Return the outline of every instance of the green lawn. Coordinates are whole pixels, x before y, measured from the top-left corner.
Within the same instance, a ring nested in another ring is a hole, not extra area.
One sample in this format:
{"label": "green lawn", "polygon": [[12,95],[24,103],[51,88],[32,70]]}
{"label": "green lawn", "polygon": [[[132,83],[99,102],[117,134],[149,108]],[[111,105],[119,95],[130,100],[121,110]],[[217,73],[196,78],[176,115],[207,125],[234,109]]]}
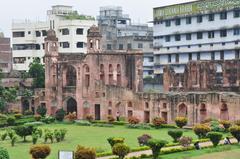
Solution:
{"label": "green lawn", "polygon": [[[66,128],[68,131],[65,142],[56,143],[50,144],[52,151],[50,157],[47,159],[57,159],[57,154],[58,150],[74,150],[78,144],[85,146],[93,147],[98,149],[101,148],[106,151],[112,151],[106,139],[109,137],[124,137],[126,144],[133,148],[138,147],[137,137],[145,133],[152,135],[154,138],[167,140],[171,142],[172,140],[167,134],[168,129],[154,129],[150,130],[130,129],[126,128],[123,126],[116,126],[112,128],[94,127],[83,126],[79,126],[72,124],[71,125],[65,124],[53,124],[41,126],[42,129],[47,128],[53,129],[60,128]],[[30,157],[29,153],[29,149],[31,145],[31,137],[28,137],[29,143],[21,143],[22,139],[20,137],[15,147],[11,147],[9,140],[4,141],[0,141],[0,146],[7,148],[10,154],[10,159],[19,159],[19,155],[20,156],[25,159]],[[193,137],[193,139],[198,139],[191,130],[184,130],[184,135]],[[42,139],[37,143],[43,143]],[[1,135],[1,129],[0,132]]]}
{"label": "green lawn", "polygon": [[240,153],[240,145],[229,145],[225,146],[219,146],[215,148],[210,148],[199,150],[194,150],[182,152],[170,154],[164,155],[160,155],[159,159],[239,159]]}

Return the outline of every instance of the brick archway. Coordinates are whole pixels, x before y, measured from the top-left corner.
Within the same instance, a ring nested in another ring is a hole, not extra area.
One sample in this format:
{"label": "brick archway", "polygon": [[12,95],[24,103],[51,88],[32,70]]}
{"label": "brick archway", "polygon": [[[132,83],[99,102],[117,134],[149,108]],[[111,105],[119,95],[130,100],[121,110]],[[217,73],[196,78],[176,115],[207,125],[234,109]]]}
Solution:
{"label": "brick archway", "polygon": [[183,103],[181,103],[178,107],[178,116],[181,117],[187,117],[188,114],[187,105]]}
{"label": "brick archway", "polygon": [[226,103],[223,103],[220,108],[220,120],[229,120],[228,107]]}
{"label": "brick archway", "polygon": [[207,111],[206,104],[202,103],[203,104],[200,104],[199,114],[199,118],[200,122],[204,121],[207,117]]}
{"label": "brick archway", "polygon": [[70,98],[66,100],[66,110],[67,114],[70,113],[76,112],[77,114],[77,103],[75,99],[71,97]]}

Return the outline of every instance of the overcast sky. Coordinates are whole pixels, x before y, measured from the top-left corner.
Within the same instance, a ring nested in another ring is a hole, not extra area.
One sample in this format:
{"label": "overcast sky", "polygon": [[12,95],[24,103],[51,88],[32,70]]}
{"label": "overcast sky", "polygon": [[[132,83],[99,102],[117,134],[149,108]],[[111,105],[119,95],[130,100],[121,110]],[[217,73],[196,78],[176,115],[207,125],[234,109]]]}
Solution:
{"label": "overcast sky", "polygon": [[50,9],[52,5],[70,5],[74,7],[74,10],[76,10],[80,13],[94,16],[98,15],[100,5],[101,6],[107,6],[111,5],[118,6],[122,6],[124,14],[129,14],[132,19],[134,23],[145,23],[152,20],[153,14],[153,8],[156,7],[178,3],[192,1],[190,0],[1,0],[0,7],[0,30],[5,33],[5,36],[11,36],[11,24],[13,19],[21,19],[26,20],[24,19],[37,20],[46,20],[46,11]]}

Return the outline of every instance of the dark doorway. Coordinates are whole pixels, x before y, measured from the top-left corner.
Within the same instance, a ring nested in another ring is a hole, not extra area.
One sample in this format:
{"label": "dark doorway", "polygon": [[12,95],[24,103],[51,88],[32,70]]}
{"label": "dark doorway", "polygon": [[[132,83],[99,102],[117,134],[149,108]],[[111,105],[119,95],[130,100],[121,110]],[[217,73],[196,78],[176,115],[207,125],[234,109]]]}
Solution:
{"label": "dark doorway", "polygon": [[29,110],[30,106],[30,105],[28,100],[24,100],[22,103],[22,111],[23,113]]}
{"label": "dark doorway", "polygon": [[101,118],[101,113],[100,104],[95,104],[95,120],[100,120]]}
{"label": "dark doorway", "polygon": [[145,123],[149,123],[150,121],[150,112],[149,111],[145,111],[144,114],[144,121]]}
{"label": "dark doorway", "polygon": [[162,112],[161,115],[163,119],[164,119],[167,124],[168,121],[168,113],[166,112]]}
{"label": "dark doorway", "polygon": [[75,112],[77,113],[77,103],[75,99],[71,98],[69,100],[68,98],[67,105],[67,114]]}

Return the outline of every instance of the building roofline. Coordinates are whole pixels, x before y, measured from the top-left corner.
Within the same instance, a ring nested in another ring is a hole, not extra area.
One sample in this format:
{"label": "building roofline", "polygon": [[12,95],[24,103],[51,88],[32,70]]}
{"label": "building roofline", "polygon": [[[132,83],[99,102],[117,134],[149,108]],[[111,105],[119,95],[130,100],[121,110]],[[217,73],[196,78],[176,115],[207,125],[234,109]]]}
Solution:
{"label": "building roofline", "polygon": [[193,3],[202,1],[206,1],[204,0],[193,0],[189,2],[177,3],[176,3],[169,5],[167,5],[159,7],[155,7],[152,9],[163,9],[163,8],[175,6],[180,5],[184,5]]}

